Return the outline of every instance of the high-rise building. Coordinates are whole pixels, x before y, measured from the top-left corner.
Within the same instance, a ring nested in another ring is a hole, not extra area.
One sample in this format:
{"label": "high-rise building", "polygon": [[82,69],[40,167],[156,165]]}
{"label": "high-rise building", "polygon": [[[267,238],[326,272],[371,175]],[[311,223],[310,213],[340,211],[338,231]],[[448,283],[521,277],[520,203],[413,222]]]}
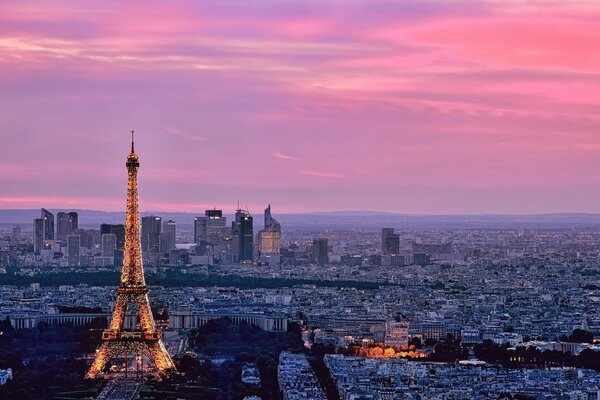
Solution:
{"label": "high-rise building", "polygon": [[72,233],[72,230],[70,226],[70,223],[67,212],[57,212],[57,240],[66,241],[66,237]]}
{"label": "high-rise building", "polygon": [[148,216],[142,217],[141,232],[141,242],[143,255],[150,263],[154,264],[158,261],[158,257],[160,253],[160,237],[162,224],[161,223],[161,218],[157,216]]}
{"label": "high-rise building", "polygon": [[203,216],[195,217],[194,222],[194,243],[198,244],[202,242],[207,242],[207,217]]}
{"label": "high-rise building", "polygon": [[264,229],[259,232],[259,255],[276,255],[280,254],[281,234],[281,227],[278,221],[273,218],[272,219],[270,203],[264,212]]}
{"label": "high-rise building", "polygon": [[44,246],[46,242],[54,240],[54,215],[45,209],[43,207],[41,210],[41,217],[37,219],[34,219],[33,226],[34,250],[36,254],[39,254],[41,250]]}
{"label": "high-rise building", "polygon": [[400,250],[400,241],[399,234],[394,233],[394,228],[382,228],[382,253],[387,255],[394,254],[399,254]]}
{"label": "high-rise building", "polygon": [[213,209],[211,210],[205,210],[205,216],[196,217],[194,221],[194,238],[196,244],[207,243],[216,248],[216,252],[219,253],[224,249],[227,235],[226,230],[226,218],[222,214],[222,210]]}
{"label": "high-rise building", "polygon": [[117,236],[112,233],[106,233],[101,235],[102,247],[102,257],[114,257],[115,250],[117,250]]}
{"label": "high-rise building", "polygon": [[44,242],[44,220],[40,218],[34,219],[33,226],[33,234],[34,252],[39,255],[42,248],[43,248]]}
{"label": "high-rise building", "polygon": [[75,229],[72,234],[80,236],[80,243],[81,247],[86,248],[90,250],[94,250],[97,245],[101,245],[101,232],[96,229]]}
{"label": "high-rise building", "polygon": [[44,240],[49,241],[54,240],[55,237],[54,232],[54,215],[46,209],[42,208],[41,211],[41,218],[45,221],[44,232]]}
{"label": "high-rise building", "polygon": [[176,248],[176,222],[172,220],[163,222],[163,231],[161,235],[161,241],[160,252],[163,254],[168,253],[172,250]]}
{"label": "high-rise building", "polygon": [[206,240],[210,243],[214,245],[221,245],[225,238],[226,218],[222,214],[222,210],[212,209],[214,210],[205,210],[206,226]]}
{"label": "high-rise building", "polygon": [[17,243],[20,242],[21,238],[21,227],[17,225],[12,227],[12,238],[13,242]]}
{"label": "high-rise building", "polygon": [[67,236],[72,234],[76,230],[78,229],[78,212],[67,212],[69,213],[61,212],[57,212],[57,240],[66,241]]}
{"label": "high-rise building", "polygon": [[125,241],[125,226],[122,224],[101,224],[100,233],[103,234],[116,234],[116,242],[117,250],[123,250]]}
{"label": "high-rise building", "polygon": [[252,261],[253,259],[254,242],[253,237],[253,218],[248,211],[245,211],[238,209],[235,214],[236,220],[232,227],[232,235],[235,229],[237,236],[238,258],[238,262]]}
{"label": "high-rise building", "polygon": [[81,253],[80,246],[81,248],[80,241],[80,235],[68,235],[67,238],[67,259],[69,267],[76,267],[80,266],[80,251]]}
{"label": "high-rise building", "polygon": [[318,238],[313,240],[313,258],[316,264],[320,265],[329,264],[328,249],[328,240],[325,238]]}

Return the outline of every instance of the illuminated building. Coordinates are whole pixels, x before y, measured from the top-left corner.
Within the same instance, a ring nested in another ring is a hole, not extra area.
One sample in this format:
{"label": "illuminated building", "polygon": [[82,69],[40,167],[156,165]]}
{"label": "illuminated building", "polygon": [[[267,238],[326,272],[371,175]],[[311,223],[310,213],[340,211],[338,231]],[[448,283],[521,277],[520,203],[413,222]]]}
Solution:
{"label": "illuminated building", "polygon": [[196,217],[194,226],[195,230],[195,243],[199,243],[203,241],[215,245],[220,245],[225,240],[226,232],[226,217],[223,217],[222,210],[213,209],[211,210],[205,210],[205,216],[201,217]]}
{"label": "illuminated building", "polygon": [[222,210],[212,209],[214,210],[205,210],[206,224],[206,241],[214,245],[219,245],[224,240],[225,236],[226,218],[222,216]]}
{"label": "illuminated building", "polygon": [[[95,378],[102,374],[107,363],[112,359],[119,357],[124,357],[127,366],[129,356],[141,356],[149,359],[161,375],[168,375],[175,371],[175,366],[163,343],[161,332],[156,328],[150,307],[148,295],[148,289],[145,282],[140,239],[140,222],[138,204],[137,172],[139,165],[138,157],[134,150],[133,135],[132,131],[131,151],[127,158],[126,166],[128,171],[125,246],[120,285],[117,289],[117,296],[112,318],[109,327],[102,333],[102,343],[85,378]],[[124,319],[129,305],[136,305],[139,316],[139,325],[134,329],[123,330]]]}
{"label": "illuminated building", "polygon": [[400,347],[408,345],[410,339],[409,330],[409,322],[386,322],[385,327],[385,345],[387,346],[400,348]]}
{"label": "illuminated building", "polygon": [[235,214],[235,220],[232,225],[232,236],[235,236],[237,239],[236,243],[237,247],[238,262],[251,261],[253,260],[254,241],[253,234],[253,218],[248,212],[238,208]]}
{"label": "illuminated building", "polygon": [[269,204],[264,213],[264,229],[259,232],[259,249],[260,255],[275,254],[280,254],[281,232],[281,227],[278,221],[271,217],[271,206]]}

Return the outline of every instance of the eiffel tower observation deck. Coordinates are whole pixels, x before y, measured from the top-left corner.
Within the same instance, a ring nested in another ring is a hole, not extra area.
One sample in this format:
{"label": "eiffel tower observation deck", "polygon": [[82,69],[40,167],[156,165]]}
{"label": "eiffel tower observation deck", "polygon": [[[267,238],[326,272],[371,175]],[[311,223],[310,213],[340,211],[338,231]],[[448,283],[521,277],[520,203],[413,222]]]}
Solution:
{"label": "eiffel tower observation deck", "polygon": [[[128,173],[127,199],[125,229],[125,243],[120,285],[117,289],[117,298],[110,325],[103,333],[101,345],[97,351],[95,358],[85,378],[94,378],[102,376],[105,369],[111,359],[123,359],[127,368],[129,357],[134,357],[138,360],[145,358],[152,363],[159,375],[164,376],[176,372],[174,364],[163,343],[161,333],[156,327],[149,304],[148,289],[145,282],[140,237],[140,219],[139,214],[137,173],[139,166],[139,158],[134,149],[134,139],[132,130],[131,151],[127,158],[126,165]],[[133,330],[123,330],[123,324],[127,309],[132,305],[136,307],[139,318],[139,326]]]}

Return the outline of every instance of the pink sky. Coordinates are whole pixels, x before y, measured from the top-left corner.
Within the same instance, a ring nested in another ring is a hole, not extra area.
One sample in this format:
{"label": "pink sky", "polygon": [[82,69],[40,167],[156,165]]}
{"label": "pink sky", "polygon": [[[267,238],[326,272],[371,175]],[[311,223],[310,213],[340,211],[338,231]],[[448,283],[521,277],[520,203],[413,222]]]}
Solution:
{"label": "pink sky", "polygon": [[136,147],[141,158],[140,199],[142,209],[197,212],[214,205],[231,212],[238,199],[257,213],[269,202],[276,212],[343,210],[375,210],[414,213],[533,213],[575,211],[600,212],[600,3],[593,1],[534,1],[520,0],[450,1],[408,0],[387,2],[368,0],[129,2],[105,1],[17,1],[0,3],[0,208],[80,208],[123,210],[126,174],[124,165],[131,128],[138,132]]}

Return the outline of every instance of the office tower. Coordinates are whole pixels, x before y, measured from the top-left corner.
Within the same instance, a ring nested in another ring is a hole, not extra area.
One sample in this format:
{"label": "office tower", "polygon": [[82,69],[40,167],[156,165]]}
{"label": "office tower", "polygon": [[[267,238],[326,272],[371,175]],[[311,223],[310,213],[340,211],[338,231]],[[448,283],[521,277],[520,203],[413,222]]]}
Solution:
{"label": "office tower", "polygon": [[72,234],[74,231],[78,229],[78,212],[71,212],[67,213],[63,212],[59,212],[57,215],[57,240],[66,241],[67,236]]}
{"label": "office tower", "polygon": [[100,233],[103,234],[116,234],[116,242],[117,250],[123,250],[125,241],[125,226],[122,224],[101,224]]}
{"label": "office tower", "polygon": [[264,229],[259,232],[259,255],[271,255],[280,254],[281,232],[281,227],[278,221],[271,217],[271,207],[270,203],[264,212]]}
{"label": "office tower", "polygon": [[163,231],[161,235],[161,246],[160,251],[162,255],[176,248],[176,221],[170,220],[163,223]]}
{"label": "office tower", "polygon": [[57,240],[64,241],[67,239],[65,238],[73,232],[70,226],[69,215],[65,212],[57,212]]}
{"label": "office tower", "polygon": [[248,211],[245,211],[238,209],[235,214],[235,222],[232,226],[232,235],[235,230],[237,236],[238,262],[251,261],[253,260],[253,249],[254,245],[253,234],[253,218]]}
{"label": "office tower", "polygon": [[67,238],[67,259],[69,267],[76,267],[80,266],[80,252],[81,244],[79,235],[68,235]]}
{"label": "office tower", "polygon": [[394,234],[394,228],[382,228],[381,233],[381,245],[382,253],[387,255],[386,251],[387,247],[387,236],[390,235]]}
{"label": "office tower", "polygon": [[399,254],[400,250],[400,241],[399,234],[394,233],[394,228],[382,228],[382,253],[388,255],[395,254]]}
{"label": "office tower", "polygon": [[101,231],[94,229],[75,229],[72,234],[80,235],[80,244],[82,248],[86,248],[91,250],[95,249],[96,245],[101,245]]}
{"label": "office tower", "polygon": [[206,240],[214,245],[219,245],[225,240],[226,218],[222,214],[222,210],[212,209],[214,210],[205,210],[206,226]]}
{"label": "office tower", "polygon": [[17,225],[18,226],[13,226],[12,231],[12,236],[13,242],[17,243],[20,242],[21,238],[21,227]]}
{"label": "office tower", "polygon": [[329,263],[328,252],[328,240],[325,238],[318,238],[313,240],[313,258],[316,264],[321,265]]}
{"label": "office tower", "polygon": [[[102,374],[107,363],[113,359],[125,357],[125,362],[128,366],[128,356],[133,359],[145,357],[151,361],[158,371],[159,375],[165,376],[177,371],[174,364],[162,341],[162,332],[156,328],[150,307],[148,294],[149,290],[145,283],[140,234],[137,181],[138,157],[134,151],[133,139],[126,165],[128,173],[126,220],[126,239],[122,272],[115,305],[109,327],[102,334],[102,343],[85,378],[95,378]],[[123,327],[127,311],[130,305],[135,305],[139,320],[139,327],[133,331],[126,331]]]}
{"label": "office tower", "polygon": [[385,254],[392,255],[399,254],[400,250],[400,241],[399,234],[394,233],[392,234],[388,234],[386,238]]}
{"label": "office tower", "polygon": [[158,257],[160,253],[160,237],[162,225],[161,222],[161,218],[157,216],[148,216],[142,218],[141,231],[141,239],[142,251],[148,262],[154,264],[158,261]]}
{"label": "office tower", "polygon": [[46,209],[42,208],[41,211],[41,218],[45,221],[44,224],[44,239],[45,241],[49,241],[54,240],[55,236],[54,235],[54,215]]}
{"label": "office tower", "polygon": [[102,247],[102,257],[114,257],[114,253],[117,248],[117,235],[110,233],[106,233],[101,235]]}
{"label": "office tower", "polygon": [[207,217],[201,217],[195,217],[194,222],[194,242],[197,244],[207,241]]}
{"label": "office tower", "polygon": [[34,252],[39,255],[42,248],[43,248],[44,242],[44,220],[40,218],[34,219],[33,228],[33,232]]}
{"label": "office tower", "polygon": [[33,226],[33,232],[34,250],[36,254],[40,254],[41,249],[43,248],[46,242],[54,240],[54,215],[45,209],[41,208],[41,217],[37,219],[34,219]]}

